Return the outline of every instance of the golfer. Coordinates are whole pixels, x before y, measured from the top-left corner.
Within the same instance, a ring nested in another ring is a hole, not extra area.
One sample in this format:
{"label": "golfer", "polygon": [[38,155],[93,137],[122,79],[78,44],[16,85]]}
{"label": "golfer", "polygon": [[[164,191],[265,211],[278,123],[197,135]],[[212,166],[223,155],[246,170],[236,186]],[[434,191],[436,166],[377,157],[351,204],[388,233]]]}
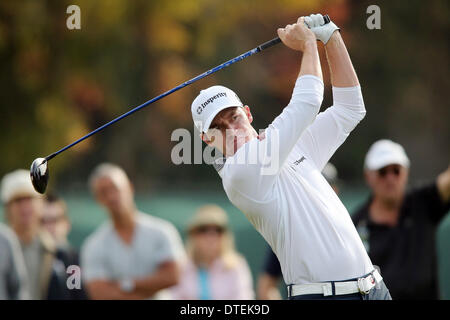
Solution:
{"label": "golfer", "polygon": [[[387,300],[391,298],[379,272],[374,268],[346,209],[321,173],[324,166],[353,129],[364,117],[366,112],[358,79],[337,26],[332,22],[325,24],[322,15],[312,15],[308,17],[300,17],[296,23],[277,30],[279,37],[287,47],[302,52],[301,65],[290,102],[261,135],[251,125],[253,119],[249,107],[243,104],[233,91],[222,86],[214,86],[201,91],[192,104],[191,110],[194,122],[201,133],[202,140],[222,153],[225,159],[222,165],[217,166],[226,193],[231,202],[242,211],[269,244],[279,259],[284,279],[288,286],[288,299],[328,299]],[[323,98],[324,86],[316,39],[324,43],[331,76],[333,96],[333,106],[318,114]],[[255,156],[262,150],[266,151],[262,160]],[[264,170],[270,157],[272,170]]]}

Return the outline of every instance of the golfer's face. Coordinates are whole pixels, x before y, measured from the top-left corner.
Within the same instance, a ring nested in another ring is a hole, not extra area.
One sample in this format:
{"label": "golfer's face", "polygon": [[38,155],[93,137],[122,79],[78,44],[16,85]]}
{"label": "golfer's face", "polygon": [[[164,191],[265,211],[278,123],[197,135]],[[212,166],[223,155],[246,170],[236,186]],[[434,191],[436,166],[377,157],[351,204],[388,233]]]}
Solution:
{"label": "golfer's face", "polygon": [[233,107],[225,109],[218,113],[211,124],[210,128],[206,134],[207,138],[210,142],[209,144],[219,149],[226,157],[234,155],[239,148],[244,144],[256,137],[256,133],[251,125],[252,117],[248,107],[246,105],[244,108],[238,107]]}

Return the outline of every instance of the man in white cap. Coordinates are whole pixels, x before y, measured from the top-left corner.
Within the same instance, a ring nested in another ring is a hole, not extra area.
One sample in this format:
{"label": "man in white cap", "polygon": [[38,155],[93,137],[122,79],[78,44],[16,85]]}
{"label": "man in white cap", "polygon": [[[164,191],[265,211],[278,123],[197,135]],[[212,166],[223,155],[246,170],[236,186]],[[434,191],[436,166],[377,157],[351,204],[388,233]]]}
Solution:
{"label": "man in white cap", "polygon": [[440,175],[432,183],[406,192],[410,162],[402,146],[390,140],[383,139],[376,142],[371,146],[365,158],[364,173],[366,181],[371,190],[370,198],[352,215],[354,222],[373,263],[380,267],[384,277],[389,284],[391,294],[394,299],[438,299],[438,289],[436,263],[436,252],[435,239],[436,227],[450,208],[450,167]]}
{"label": "man in white cap", "polygon": [[[219,150],[226,159],[217,166],[225,192],[232,203],[241,210],[269,244],[279,260],[290,299],[390,299],[390,295],[381,277],[372,264],[345,207],[320,172],[334,153],[365,115],[365,110],[360,85],[344,43],[334,23],[325,24],[322,15],[312,15],[277,30],[280,38],[287,47],[302,52],[301,65],[290,102],[280,115],[271,123],[264,133],[259,135],[251,124],[253,119],[249,107],[243,104],[234,92],[223,87],[215,86],[202,91],[192,104],[193,119],[201,134],[203,141]],[[333,106],[318,115],[323,98],[324,89],[317,40],[324,42],[333,86]]]}
{"label": "man in white cap", "polygon": [[70,293],[66,285],[67,275],[62,261],[57,258],[57,250],[54,241],[48,233],[41,229],[40,225],[44,204],[42,196],[34,190],[30,179],[29,170],[19,169],[5,175],[2,180],[1,187],[1,198],[4,205],[6,219],[9,225],[18,237],[25,263],[29,293],[29,297],[34,300],[51,299],[70,299]]}

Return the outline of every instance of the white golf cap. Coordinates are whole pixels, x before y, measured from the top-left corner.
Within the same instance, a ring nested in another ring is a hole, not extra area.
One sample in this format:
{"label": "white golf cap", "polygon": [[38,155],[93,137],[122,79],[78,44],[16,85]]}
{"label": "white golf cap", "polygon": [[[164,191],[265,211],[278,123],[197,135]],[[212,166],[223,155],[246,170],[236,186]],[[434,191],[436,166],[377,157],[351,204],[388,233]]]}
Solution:
{"label": "white golf cap", "polygon": [[42,197],[42,195],[36,192],[31,182],[30,173],[28,170],[23,169],[19,169],[5,175],[2,180],[1,185],[1,199],[4,204],[8,203],[15,198],[31,196],[32,197]]}
{"label": "white golf cap", "polygon": [[410,164],[410,162],[407,156],[403,147],[399,144],[387,139],[383,139],[375,142],[370,148],[366,155],[365,160],[365,168],[371,170],[377,170],[386,166],[393,164],[398,164],[408,168]]}
{"label": "white golf cap", "polygon": [[209,128],[215,116],[221,111],[229,107],[243,107],[243,104],[235,92],[230,89],[220,85],[216,85],[200,91],[200,93],[194,100],[191,106],[192,117],[195,125],[200,132],[206,132]]}

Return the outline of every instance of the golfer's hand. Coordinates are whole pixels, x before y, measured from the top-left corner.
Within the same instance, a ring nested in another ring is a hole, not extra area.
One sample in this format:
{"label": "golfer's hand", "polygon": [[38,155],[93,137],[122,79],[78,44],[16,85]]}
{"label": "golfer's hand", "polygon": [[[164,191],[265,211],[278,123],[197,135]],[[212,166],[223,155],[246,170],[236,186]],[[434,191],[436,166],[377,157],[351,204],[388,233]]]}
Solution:
{"label": "golfer's hand", "polygon": [[305,17],[304,21],[314,34],[315,34],[316,38],[326,44],[332,36],[335,31],[340,29],[331,21],[326,24],[324,18],[321,14],[312,14],[309,16]]}
{"label": "golfer's hand", "polygon": [[299,51],[304,51],[308,43],[316,43],[316,37],[312,31],[305,25],[304,21],[304,17],[300,17],[297,22],[298,23],[288,25],[284,28],[279,28],[277,31],[279,37],[284,44],[290,48]]}

